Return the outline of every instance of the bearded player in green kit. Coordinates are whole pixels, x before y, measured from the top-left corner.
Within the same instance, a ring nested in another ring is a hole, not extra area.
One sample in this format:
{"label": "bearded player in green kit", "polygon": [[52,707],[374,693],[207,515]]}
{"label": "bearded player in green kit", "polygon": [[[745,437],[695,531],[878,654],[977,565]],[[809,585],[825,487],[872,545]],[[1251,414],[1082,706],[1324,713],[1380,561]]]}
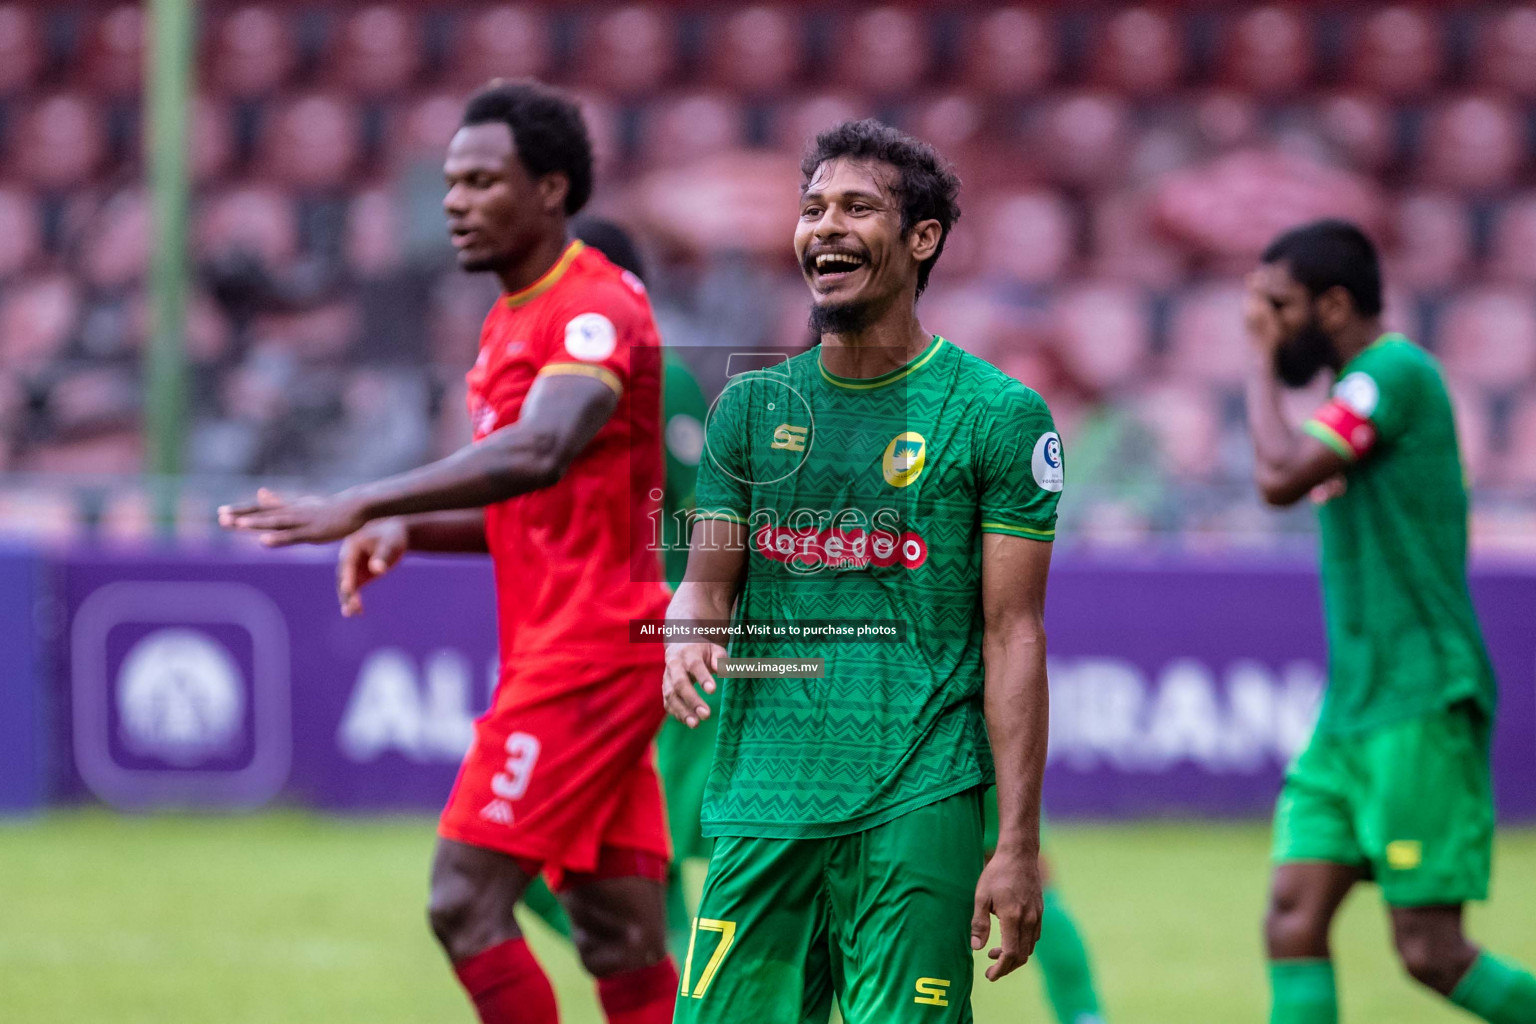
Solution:
{"label": "bearded player in green kit", "polygon": [[[1002,931],[986,976],[995,981],[1027,960],[1042,917],[1037,831],[1047,728],[1044,597],[1063,470],[1062,445],[1040,396],[992,366],[921,329],[914,306],[957,213],[958,183],[932,149],[874,121],[849,122],[820,135],[805,162],[795,249],[813,296],[812,326],[822,344],[781,364],[732,377],[709,418],[687,574],[668,610],[669,619],[788,625],[828,619],[894,622],[906,631],[896,642],[732,638],[733,657],[819,659],[824,671],[808,677],[726,677],[721,646],[691,641],[669,643],[663,697],[670,714],[692,727],[710,715],[702,697],[724,679],[715,757],[707,783],[701,827],[715,843],[679,991],[676,1021],[790,1024],[827,1019],[834,996],[848,1024],[971,1021],[972,949],[984,947],[995,915]],[[983,794],[996,775],[1000,828],[995,853],[983,869]]]}
{"label": "bearded player in green kit", "polygon": [[[1470,942],[1462,929],[1463,904],[1487,897],[1495,821],[1488,756],[1497,689],[1468,592],[1466,574],[1468,504],[1451,403],[1437,362],[1408,339],[1381,329],[1381,280],[1375,247],[1357,227],[1340,221],[1322,221],[1294,229],[1273,242],[1250,280],[1245,315],[1256,358],[1247,385],[1249,427],[1256,450],[1256,480],[1266,502],[1288,506],[1311,493],[1320,504],[1323,590],[1329,646],[1329,684],[1314,736],[1289,768],[1276,812],[1273,883],[1266,928],[1272,990],[1271,1024],[1336,1024],[1339,1014],[1327,933],[1338,907],[1354,883],[1376,881],[1389,908],[1396,949],[1409,975],[1468,1012],[1496,1024],[1536,1023],[1536,977]],[[1281,413],[1281,386],[1303,386],[1325,367],[1337,373],[1331,399],[1297,432]]]}

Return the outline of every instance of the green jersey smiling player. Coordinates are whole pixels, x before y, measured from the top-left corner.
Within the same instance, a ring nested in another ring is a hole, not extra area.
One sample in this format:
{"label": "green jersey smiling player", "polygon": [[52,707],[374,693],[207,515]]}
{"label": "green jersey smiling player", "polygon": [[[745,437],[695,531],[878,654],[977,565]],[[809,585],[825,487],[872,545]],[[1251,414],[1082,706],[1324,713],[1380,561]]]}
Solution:
{"label": "green jersey smiling player", "polygon": [[[930,148],[874,121],[847,123],[821,135],[806,162],[795,248],[811,289],[819,346],[785,363],[732,378],[710,417],[688,573],[668,612],[677,620],[754,620],[875,619],[906,623],[901,642],[734,641],[732,655],[822,659],[823,678],[725,679],[715,757],[703,805],[703,831],[716,839],[677,1003],[677,1021],[789,1024],[826,1019],[833,996],[849,1022],[970,1021],[971,948],[984,946],[994,914],[1002,930],[987,977],[996,980],[1026,961],[1042,919],[1037,826],[1047,727],[1043,604],[1063,468],[1061,444],[1040,396],[990,365],[921,329],[914,307],[957,212],[958,183]],[[709,716],[699,690],[713,691],[723,650],[709,643],[671,643],[663,692],[669,712],[691,726]],[[995,854],[983,869],[983,793],[996,774],[1000,829]]]}

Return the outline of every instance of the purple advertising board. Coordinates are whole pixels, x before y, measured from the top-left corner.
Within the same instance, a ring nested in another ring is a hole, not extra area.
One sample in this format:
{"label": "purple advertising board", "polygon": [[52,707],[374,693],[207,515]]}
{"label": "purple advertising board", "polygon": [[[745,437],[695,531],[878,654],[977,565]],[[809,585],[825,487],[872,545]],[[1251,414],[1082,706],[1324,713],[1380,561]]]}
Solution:
{"label": "purple advertising board", "polygon": [[0,548],[0,813],[31,810],[44,800],[47,760],[45,742],[43,685],[45,679],[43,622],[38,610],[43,598],[40,558],[29,550]]}
{"label": "purple advertising board", "polygon": [[[488,564],[478,559],[413,559],[365,592],[365,614],[344,620],[335,608],[332,562],[324,555],[75,554],[57,563],[54,583],[66,613],[57,666],[58,736],[70,773],[57,788],[124,807],[187,806],[250,807],[281,800],[334,811],[434,810],[441,806],[495,678],[494,598]],[[1307,737],[1324,681],[1324,644],[1315,570],[1308,564],[1063,559],[1053,571],[1048,622],[1052,686],[1052,737],[1046,804],[1057,816],[1264,815],[1271,809],[1284,763]],[[1502,684],[1501,711],[1494,752],[1500,809],[1506,818],[1536,818],[1536,570],[1477,572],[1473,587]]]}

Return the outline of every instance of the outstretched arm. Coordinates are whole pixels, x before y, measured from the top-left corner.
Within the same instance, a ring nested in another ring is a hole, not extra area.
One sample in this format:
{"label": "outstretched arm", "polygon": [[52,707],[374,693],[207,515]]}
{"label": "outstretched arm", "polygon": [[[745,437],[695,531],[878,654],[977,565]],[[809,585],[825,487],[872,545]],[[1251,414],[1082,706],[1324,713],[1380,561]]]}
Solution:
{"label": "outstretched arm", "polygon": [[978,884],[972,927],[972,948],[982,947],[990,930],[989,914],[999,917],[1001,945],[988,952],[995,963],[985,975],[995,981],[1026,962],[1039,935],[1042,906],[1039,854],[1040,802],[1047,747],[1049,703],[1043,613],[1052,544],[998,533],[983,535],[982,601],[984,618],[985,716],[995,763],[999,827],[997,847]]}
{"label": "outstretched arm", "polygon": [[[329,542],[348,536],[369,521],[386,517],[478,508],[556,484],[612,414],[617,404],[617,393],[601,380],[577,375],[540,376],[530,391],[517,421],[441,460],[415,470],[344,491],[332,497],[277,505],[226,506],[220,510],[220,522],[227,527],[258,532],[266,546]],[[423,540],[434,534],[425,522]]]}

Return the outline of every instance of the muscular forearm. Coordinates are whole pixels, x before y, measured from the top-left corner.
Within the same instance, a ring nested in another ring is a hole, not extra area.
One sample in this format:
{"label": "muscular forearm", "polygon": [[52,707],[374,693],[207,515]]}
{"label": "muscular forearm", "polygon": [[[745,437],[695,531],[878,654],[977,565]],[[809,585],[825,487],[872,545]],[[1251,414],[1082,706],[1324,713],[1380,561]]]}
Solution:
{"label": "muscular forearm", "polygon": [[726,621],[730,618],[737,587],[734,582],[685,582],[679,585],[668,606],[667,619],[681,621],[692,620]]}
{"label": "muscular forearm", "polygon": [[419,469],[350,489],[337,497],[359,505],[368,519],[452,510],[476,509],[557,483],[564,468],[558,457],[556,438],[515,423],[489,437]]}
{"label": "muscular forearm", "polygon": [[985,716],[995,764],[999,826],[998,846],[1029,854],[1038,853],[1041,794],[1047,747],[1049,704],[1043,627],[1037,623],[1013,628],[1000,635],[988,635],[984,642],[985,684]]}
{"label": "muscular forearm", "polygon": [[488,554],[483,509],[469,509],[442,512],[424,513],[402,517],[408,533],[408,550],[420,552]]}

